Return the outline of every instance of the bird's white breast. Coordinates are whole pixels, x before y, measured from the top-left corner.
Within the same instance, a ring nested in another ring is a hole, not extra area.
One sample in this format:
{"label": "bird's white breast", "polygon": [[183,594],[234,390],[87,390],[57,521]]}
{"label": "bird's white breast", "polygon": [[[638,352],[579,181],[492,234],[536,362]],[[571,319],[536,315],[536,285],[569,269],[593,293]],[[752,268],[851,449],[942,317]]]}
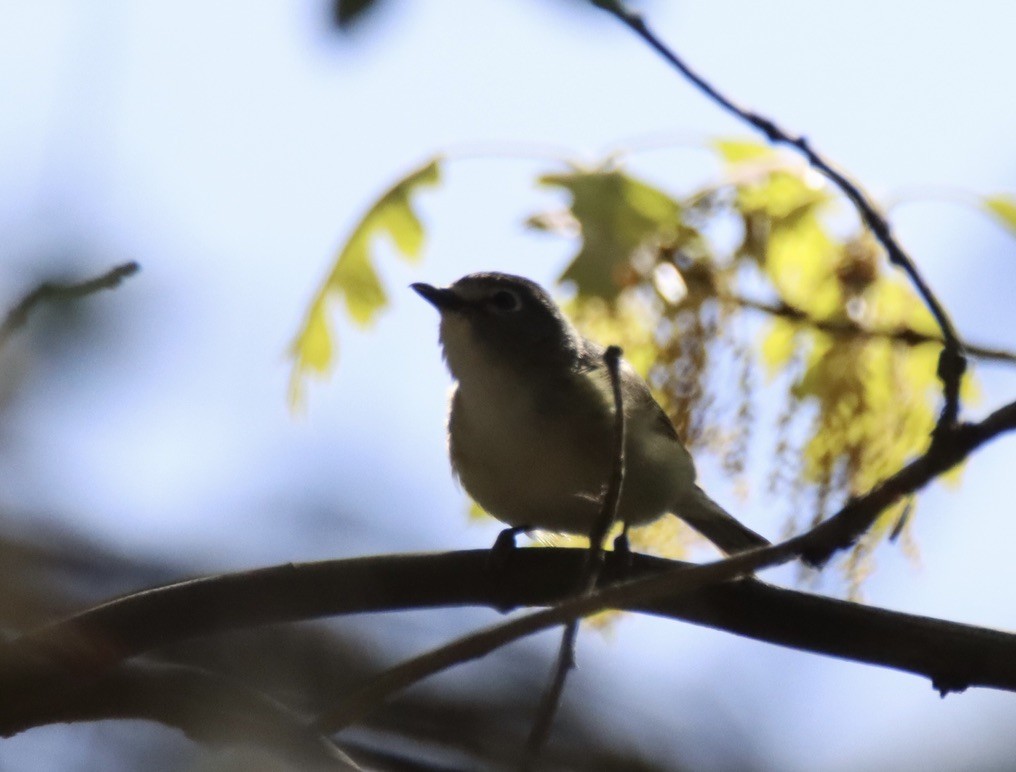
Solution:
{"label": "bird's white breast", "polygon": [[[466,491],[488,512],[507,524],[586,534],[598,515],[613,461],[613,402],[610,382],[603,368],[593,374],[564,369],[522,372],[472,340],[467,321],[450,317],[443,320],[441,334],[449,367],[458,382],[453,398],[449,420],[450,453],[453,466]],[[678,490],[693,483],[694,469],[684,447],[652,425],[659,419],[654,405],[634,400],[625,406],[628,425],[626,448],[626,474],[619,514],[633,524],[648,522],[671,510]]]}

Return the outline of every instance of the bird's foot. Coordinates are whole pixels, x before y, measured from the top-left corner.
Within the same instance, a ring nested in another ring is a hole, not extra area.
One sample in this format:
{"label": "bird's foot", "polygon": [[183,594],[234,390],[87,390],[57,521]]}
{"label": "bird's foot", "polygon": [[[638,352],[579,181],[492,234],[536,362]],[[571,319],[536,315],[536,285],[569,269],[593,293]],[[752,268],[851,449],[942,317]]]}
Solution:
{"label": "bird's foot", "polygon": [[614,539],[613,546],[613,554],[610,556],[612,561],[621,568],[628,569],[633,565],[633,554],[626,529]]}
{"label": "bird's foot", "polygon": [[518,534],[527,532],[532,529],[527,526],[514,526],[503,529],[497,537],[489,553],[487,561],[487,567],[489,571],[500,572],[505,568],[517,547],[515,539]]}

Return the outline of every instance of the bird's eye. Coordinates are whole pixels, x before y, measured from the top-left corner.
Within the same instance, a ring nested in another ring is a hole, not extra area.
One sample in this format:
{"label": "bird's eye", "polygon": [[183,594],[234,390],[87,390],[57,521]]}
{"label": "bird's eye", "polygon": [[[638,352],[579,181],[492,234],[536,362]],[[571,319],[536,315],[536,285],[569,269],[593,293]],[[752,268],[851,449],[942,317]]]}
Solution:
{"label": "bird's eye", "polygon": [[501,311],[514,311],[518,309],[520,305],[519,297],[516,294],[507,290],[499,290],[490,297],[490,302],[492,306]]}

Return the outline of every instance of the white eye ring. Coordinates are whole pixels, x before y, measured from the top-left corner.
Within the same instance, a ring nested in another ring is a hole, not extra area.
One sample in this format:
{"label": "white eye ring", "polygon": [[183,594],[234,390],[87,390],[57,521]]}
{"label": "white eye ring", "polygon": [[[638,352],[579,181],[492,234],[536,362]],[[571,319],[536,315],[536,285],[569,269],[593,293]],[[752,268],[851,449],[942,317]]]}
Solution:
{"label": "white eye ring", "polygon": [[521,304],[517,295],[511,291],[502,289],[493,293],[490,298],[490,304],[495,308],[501,311],[517,311]]}

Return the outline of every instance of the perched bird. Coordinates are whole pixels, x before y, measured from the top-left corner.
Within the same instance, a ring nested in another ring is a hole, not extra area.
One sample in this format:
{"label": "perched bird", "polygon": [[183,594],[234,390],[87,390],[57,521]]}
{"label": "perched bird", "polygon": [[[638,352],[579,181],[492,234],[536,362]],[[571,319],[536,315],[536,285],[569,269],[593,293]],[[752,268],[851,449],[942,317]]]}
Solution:
{"label": "perched bird", "polygon": [[[452,469],[472,498],[493,516],[512,527],[508,532],[537,529],[588,535],[596,522],[613,460],[614,407],[610,378],[603,359],[604,347],[581,336],[542,287],[523,277],[499,273],[474,273],[443,289],[419,282],[411,287],[440,312],[440,340],[449,370],[456,382],[447,426]],[[693,461],[643,379],[622,359],[620,377],[626,423],[625,476],[617,516],[627,527],[650,523],[666,513],[675,514],[727,554],[768,544],[767,540],[737,521],[697,486]]]}

